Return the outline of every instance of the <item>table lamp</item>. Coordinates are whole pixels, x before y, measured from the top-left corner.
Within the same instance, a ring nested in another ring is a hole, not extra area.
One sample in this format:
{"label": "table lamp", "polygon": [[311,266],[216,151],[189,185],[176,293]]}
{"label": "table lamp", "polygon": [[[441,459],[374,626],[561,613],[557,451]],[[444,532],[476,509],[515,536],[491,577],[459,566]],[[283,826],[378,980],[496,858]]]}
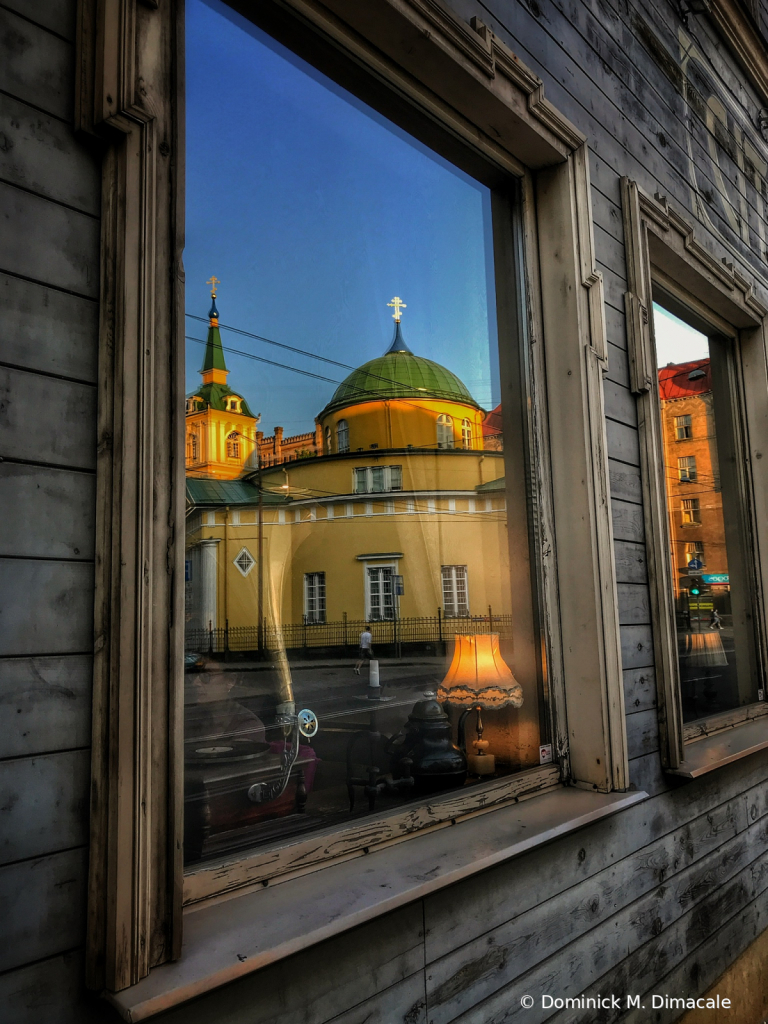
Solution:
{"label": "table lamp", "polygon": [[489,742],[483,739],[482,711],[509,708],[521,708],[523,701],[522,688],[500,654],[498,633],[456,636],[453,658],[447,673],[438,690],[438,700],[462,710],[459,725],[459,739],[462,744],[466,718],[474,710],[477,714],[477,737],[473,742],[476,754],[467,754],[468,767],[473,774],[486,775],[495,773],[495,756],[488,752]]}

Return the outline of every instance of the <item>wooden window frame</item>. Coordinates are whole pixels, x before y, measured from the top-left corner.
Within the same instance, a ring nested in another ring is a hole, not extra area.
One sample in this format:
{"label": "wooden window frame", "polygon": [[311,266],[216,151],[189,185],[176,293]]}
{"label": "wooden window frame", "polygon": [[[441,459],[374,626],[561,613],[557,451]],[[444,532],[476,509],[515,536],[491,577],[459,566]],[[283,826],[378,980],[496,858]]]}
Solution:
{"label": "wooden window frame", "polygon": [[650,198],[632,179],[621,179],[628,287],[625,298],[631,389],[637,397],[643,497],[660,730],[662,763],[668,771],[689,774],[680,767],[686,760],[686,745],[768,714],[768,703],[755,703],[693,723],[683,723],[672,594],[667,511],[652,308],[654,288],[661,291],[703,327],[735,340],[738,383],[743,423],[746,509],[755,569],[751,583],[755,606],[756,654],[764,672],[767,665],[764,589],[768,576],[768,470],[761,460],[768,447],[768,410],[764,399],[768,391],[768,308],[756,297],[750,279],[726,258],[718,259],[695,239],[693,224],[679,214],[661,194]]}
{"label": "wooden window frame", "polygon": [[[503,379],[519,390],[530,385],[530,402],[514,416],[505,403],[504,435],[510,453],[520,452],[519,479],[533,473],[538,503],[534,530],[525,509],[509,512],[510,559],[533,585],[514,589],[512,610],[520,654],[515,673],[540,678],[544,650],[545,687],[552,718],[554,763],[483,787],[484,811],[563,780],[604,793],[628,788],[628,770],[603,395],[607,357],[602,278],[596,269],[586,139],[546,98],[542,81],[476,17],[468,24],[437,0],[265,0],[258,4],[238,5],[265,29],[375,107],[387,107],[401,126],[481,180],[518,181],[519,204],[496,194],[493,204],[495,256],[506,285],[498,301],[500,321],[521,344],[501,354]],[[184,879],[181,844],[183,835],[184,407],[183,199],[184,195],[183,0],[79,0],[76,126],[103,148],[103,207],[99,401],[98,515],[90,870],[87,955],[89,987],[116,992],[139,981],[156,965],[181,955],[182,904],[214,892],[204,871]],[[415,827],[427,827],[469,811],[463,794],[408,811]],[[274,863],[237,861],[218,890],[246,890],[274,874]],[[353,852],[343,831],[312,840],[320,856],[303,855],[303,869]],[[381,843],[402,836],[399,820],[378,822]]]}

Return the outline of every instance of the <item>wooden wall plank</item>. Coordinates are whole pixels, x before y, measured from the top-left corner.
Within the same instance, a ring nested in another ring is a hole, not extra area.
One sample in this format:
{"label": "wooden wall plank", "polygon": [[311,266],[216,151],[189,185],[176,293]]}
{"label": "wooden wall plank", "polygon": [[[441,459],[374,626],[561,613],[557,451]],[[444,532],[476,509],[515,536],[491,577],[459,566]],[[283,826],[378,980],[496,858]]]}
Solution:
{"label": "wooden wall plank", "polygon": [[87,848],[80,848],[37,859],[24,861],[0,868],[0,904],[4,909],[3,934],[4,940],[0,947],[0,970],[7,970],[81,946],[85,936],[85,902],[87,863]]}
{"label": "wooden wall plank", "polygon": [[74,747],[86,747],[90,741],[92,685],[92,657],[84,655],[72,655],[64,657],[0,658],[0,758],[15,757],[42,753]]}
{"label": "wooden wall plank", "polygon": [[72,120],[74,97],[74,85],[72,44],[56,36],[10,11],[0,8],[0,90],[7,92],[67,121]]}
{"label": "wooden wall plank", "polygon": [[99,221],[94,217],[62,206],[4,183],[0,183],[0,210],[2,214],[2,229],[0,233],[0,269],[93,299],[98,298],[99,280]]}
{"label": "wooden wall plank", "polygon": [[0,520],[4,525],[0,538],[0,556],[47,558],[93,559],[95,528],[95,478],[94,474],[5,462],[0,464]]}
{"label": "wooden wall plank", "polygon": [[76,141],[69,126],[57,119],[46,115],[13,97],[0,93],[0,178],[10,183],[40,194],[46,198],[68,204],[94,216],[99,216],[101,183],[100,165],[94,154]]}
{"label": "wooden wall plank", "polygon": [[[544,902],[642,852],[666,836],[678,834],[687,857],[706,846],[709,850],[748,825],[745,790],[753,802],[764,789],[766,767],[754,763],[750,769],[724,773],[715,787],[711,780],[687,783],[585,830],[567,836],[548,847],[550,857],[536,851],[425,899],[426,947],[429,964],[463,945],[524,914]],[[667,860],[662,858],[656,866],[666,872]],[[466,907],[472,907],[472,914],[467,916]]]}
{"label": "wooden wall plank", "polygon": [[[349,1022],[366,1020],[366,1015],[345,1017],[351,1007],[376,1006],[378,994],[388,992],[395,1006],[401,1006],[402,992],[413,992],[413,976],[417,978],[422,1000],[424,991],[423,971],[424,959],[422,906],[417,902],[411,905],[247,976],[238,981],[163,1015],[163,1024],[210,1024],[211,1020],[225,1021],[229,1024],[286,1024],[296,1021],[305,1024],[323,1024],[330,1020]],[[404,1011],[409,1011],[417,1001],[409,994],[405,999]],[[414,1022],[423,1023],[423,1007],[415,1011]],[[411,1024],[405,1016],[403,1024]]]}
{"label": "wooden wall plank", "polygon": [[647,583],[642,585],[619,583],[617,587],[619,617],[621,626],[647,623],[651,623],[650,601]]}
{"label": "wooden wall plank", "polygon": [[118,1016],[99,996],[86,994],[83,989],[84,957],[80,951],[56,956],[0,975],[0,1024],[117,1024]]}
{"label": "wooden wall plank", "polygon": [[666,791],[671,788],[683,788],[681,784],[676,777],[666,774],[662,767],[659,752],[654,752],[632,759],[629,763],[629,771],[631,788],[648,792],[651,796],[655,796]]}
{"label": "wooden wall plank", "polygon": [[0,558],[0,656],[83,653],[93,649],[93,566],[89,564]]}
{"label": "wooden wall plank", "polygon": [[88,805],[90,770],[89,750],[74,750],[0,762],[0,865],[35,857],[86,844],[88,836]]}
{"label": "wooden wall plank", "polygon": [[72,378],[95,384],[97,376],[98,306],[96,302],[0,273],[0,321],[3,339],[2,362],[19,367]]}
{"label": "wooden wall plank", "polygon": [[328,1024],[427,1024],[427,1008],[425,996],[423,973],[412,976],[393,988],[380,993],[348,1011],[329,1020]]}
{"label": "wooden wall plank", "polygon": [[74,40],[75,32],[76,6],[76,0],[3,0],[4,5],[43,27],[69,40]]}
{"label": "wooden wall plank", "polygon": [[[94,468],[96,454],[96,389],[92,386],[53,378],[22,370],[0,367],[0,414],[3,427],[3,457],[80,468]],[[33,409],[34,413],[33,426],[29,415]]]}
{"label": "wooden wall plank", "polygon": [[615,459],[609,459],[609,467],[611,498],[642,504],[642,487],[639,466],[631,466]]}
{"label": "wooden wall plank", "polygon": [[624,670],[645,667],[653,665],[653,645],[651,629],[650,625],[630,625],[621,627],[621,638],[622,660]]}
{"label": "wooden wall plank", "polygon": [[[637,949],[652,935],[657,912],[670,924],[751,863],[761,843],[760,825],[745,829],[744,817],[733,816],[723,824],[722,831],[713,834],[705,819],[699,822],[699,841],[681,861],[679,834],[674,834],[567,891],[454,951],[439,961],[430,964],[427,991],[430,1020],[437,1024],[446,1024],[453,1019],[482,1022],[507,1019],[503,1007],[511,982],[529,973],[520,992],[569,994],[594,978],[597,964],[629,945]],[[569,966],[576,957],[582,961],[585,977],[569,975]],[[666,887],[669,906],[659,913],[659,883]],[[532,979],[550,984],[554,973],[561,985],[542,988],[531,985]],[[512,1013],[520,1012],[520,1020],[530,1019],[517,998]],[[528,1012],[537,1020],[548,1016],[539,1005]]]}
{"label": "wooden wall plank", "polygon": [[647,710],[638,712],[627,716],[627,733],[628,757],[632,759],[652,753],[659,749],[659,735],[658,718],[656,710],[652,708]]}
{"label": "wooden wall plank", "polygon": [[623,540],[616,540],[614,547],[615,551],[617,581],[621,583],[647,583],[647,573],[646,552],[644,544]]}
{"label": "wooden wall plank", "polygon": [[614,498],[612,502],[612,516],[614,537],[615,541],[630,541],[638,543],[644,543],[644,523],[642,506]]}
{"label": "wooden wall plank", "polygon": [[623,673],[624,679],[625,705],[628,715],[640,711],[644,711],[657,705],[655,677],[653,668],[629,669]]}
{"label": "wooden wall plank", "polygon": [[639,467],[640,461],[638,436],[636,428],[623,424],[611,419],[607,419],[606,426],[608,453],[610,459],[614,459],[624,463]]}
{"label": "wooden wall plank", "polygon": [[605,377],[604,382],[605,414],[610,418],[625,424],[630,427],[637,429],[637,417],[636,400],[626,385],[615,382],[611,377]]}

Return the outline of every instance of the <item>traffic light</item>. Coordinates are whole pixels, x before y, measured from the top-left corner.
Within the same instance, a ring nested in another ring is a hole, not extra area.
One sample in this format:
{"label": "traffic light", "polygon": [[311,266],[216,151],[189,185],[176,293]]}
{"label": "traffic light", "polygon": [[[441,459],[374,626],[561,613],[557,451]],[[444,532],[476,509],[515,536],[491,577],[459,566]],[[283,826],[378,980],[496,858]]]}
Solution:
{"label": "traffic light", "polygon": [[700,592],[700,588],[698,586],[694,586],[690,588],[690,594],[693,596],[699,596]]}

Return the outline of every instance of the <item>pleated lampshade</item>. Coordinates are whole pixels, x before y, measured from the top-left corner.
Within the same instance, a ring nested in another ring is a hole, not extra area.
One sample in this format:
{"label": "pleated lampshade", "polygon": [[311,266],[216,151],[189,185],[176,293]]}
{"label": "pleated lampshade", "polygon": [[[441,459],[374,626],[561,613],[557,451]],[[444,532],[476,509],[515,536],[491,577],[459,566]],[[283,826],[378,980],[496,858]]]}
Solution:
{"label": "pleated lampshade", "polygon": [[520,708],[523,702],[522,688],[500,654],[498,633],[456,636],[453,658],[447,673],[438,690],[437,699],[458,708],[470,708],[479,706],[485,709]]}

